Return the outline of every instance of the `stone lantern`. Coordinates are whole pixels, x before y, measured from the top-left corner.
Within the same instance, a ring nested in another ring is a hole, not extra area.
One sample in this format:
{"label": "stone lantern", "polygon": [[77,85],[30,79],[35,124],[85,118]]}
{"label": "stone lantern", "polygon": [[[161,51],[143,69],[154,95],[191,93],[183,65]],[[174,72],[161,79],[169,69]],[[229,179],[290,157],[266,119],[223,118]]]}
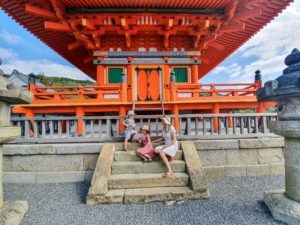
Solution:
{"label": "stone lantern", "polygon": [[290,55],[285,59],[285,63],[288,67],[283,71],[283,75],[272,81],[268,81],[263,88],[259,89],[257,93],[258,101],[276,101],[278,109],[278,121],[270,123],[270,127],[273,132],[284,137],[285,145],[285,191],[265,192],[264,201],[269,208],[274,218],[285,223],[299,225],[300,223],[300,52],[295,48]]}
{"label": "stone lantern", "polygon": [[[26,201],[3,201],[2,175],[2,157],[3,143],[7,142],[14,139],[20,135],[21,131],[20,127],[14,127],[10,126],[10,122],[11,106],[13,104],[27,103],[31,102],[32,97],[30,92],[22,90],[22,87],[15,85],[5,78],[3,77],[3,73],[0,69],[0,224],[6,225],[16,225],[20,223],[24,215],[28,209],[28,205]],[[2,61],[0,60],[0,66]]]}

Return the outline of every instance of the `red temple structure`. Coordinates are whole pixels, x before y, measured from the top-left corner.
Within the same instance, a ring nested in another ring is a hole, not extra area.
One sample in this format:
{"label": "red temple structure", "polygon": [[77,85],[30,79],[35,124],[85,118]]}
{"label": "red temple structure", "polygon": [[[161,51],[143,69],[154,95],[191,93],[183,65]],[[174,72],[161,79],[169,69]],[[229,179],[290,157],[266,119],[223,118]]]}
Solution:
{"label": "red temple structure", "polygon": [[[94,115],[114,112],[121,116],[125,115],[127,110],[134,108],[137,112],[142,111],[166,111],[175,115],[183,111],[214,113],[230,112],[234,109],[255,108],[259,112],[264,112],[265,107],[270,107],[274,103],[258,103],[256,97],[256,90],[262,86],[260,76],[258,72],[254,83],[236,84],[202,84],[197,82],[248,40],[290,4],[292,0],[174,0],[167,1],[139,0],[37,0],[0,0],[0,7],[21,25],[55,51],[96,81],[96,85],[90,86],[56,87],[36,87],[33,79],[30,88],[34,96],[32,104],[15,107],[14,112],[24,114],[28,117],[32,117],[36,114],[47,114],[51,113],[77,116]],[[175,128],[178,122],[175,118]]]}

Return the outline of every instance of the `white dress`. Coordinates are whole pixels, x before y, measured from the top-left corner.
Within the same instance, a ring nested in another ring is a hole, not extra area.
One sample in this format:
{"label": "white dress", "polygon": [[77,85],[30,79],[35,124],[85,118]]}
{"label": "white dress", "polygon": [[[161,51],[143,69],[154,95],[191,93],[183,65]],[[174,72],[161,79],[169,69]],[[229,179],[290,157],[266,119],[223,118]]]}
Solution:
{"label": "white dress", "polygon": [[176,136],[176,131],[174,127],[172,126],[171,125],[168,132],[166,132],[164,128],[162,132],[162,133],[165,140],[165,145],[158,146],[156,149],[159,150],[163,149],[163,151],[165,154],[170,156],[173,157],[175,156],[178,149],[178,143],[177,141],[172,145],[168,147],[164,148],[164,146],[166,146],[170,144],[172,140],[172,134],[175,134]]}

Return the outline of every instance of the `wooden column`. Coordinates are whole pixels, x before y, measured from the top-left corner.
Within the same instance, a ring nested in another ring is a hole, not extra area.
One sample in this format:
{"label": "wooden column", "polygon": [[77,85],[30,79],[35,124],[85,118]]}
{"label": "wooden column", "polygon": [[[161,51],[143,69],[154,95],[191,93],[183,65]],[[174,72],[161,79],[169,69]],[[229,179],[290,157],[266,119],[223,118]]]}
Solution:
{"label": "wooden column", "polygon": [[[192,65],[191,68],[191,83],[196,84],[198,83],[198,73],[199,75],[198,67],[198,63],[197,65],[196,63]],[[196,61],[197,62],[198,62],[198,58],[196,57],[192,57],[192,60]]]}
{"label": "wooden column", "polygon": [[176,84],[175,77],[175,73],[173,72],[171,72],[170,81],[170,99],[171,101],[175,101],[176,99],[176,89],[175,82]]}
{"label": "wooden column", "polygon": [[[34,117],[34,113],[33,113],[32,109],[28,108],[26,108],[25,117],[28,118],[32,118]],[[34,135],[33,128],[34,120],[31,120],[29,124],[30,128],[29,126],[29,133],[30,137],[33,137]]]}
{"label": "wooden column", "polygon": [[123,71],[121,74],[121,101],[123,102],[127,102],[127,90],[128,92],[126,75]]}
{"label": "wooden column", "polygon": [[[105,71],[104,73],[105,67],[102,65],[97,65],[97,85],[99,86],[104,85],[105,81],[105,76],[104,78]],[[100,60],[103,60],[103,57],[99,57],[96,59]]]}
{"label": "wooden column", "polygon": [[[132,71],[133,73],[133,68],[132,64],[128,64],[127,67],[127,88],[128,86],[127,91],[127,100],[129,101],[133,101],[132,93],[133,87],[132,83],[133,81],[133,75]],[[131,62],[133,59],[133,57],[127,57],[128,63],[132,63]]]}
{"label": "wooden column", "polygon": [[83,118],[81,117],[84,117],[84,111],[83,107],[76,107],[76,117],[78,118],[77,121],[77,133],[78,135],[82,135],[83,129]]}
{"label": "wooden column", "polygon": [[126,115],[126,110],[125,106],[120,106],[119,109],[119,118],[120,116],[119,125],[119,129],[120,133],[123,133],[125,130],[125,128],[123,124],[124,119]]}
{"label": "wooden column", "polygon": [[179,131],[179,117],[178,119],[179,112],[179,108],[177,104],[174,104],[172,110],[172,114],[175,116],[174,121],[174,128],[175,128],[178,133]]}
{"label": "wooden column", "polygon": [[[233,117],[231,116],[229,116],[228,120],[228,124],[231,129],[233,126]],[[230,111],[230,114],[232,114],[232,111]]]}
{"label": "wooden column", "polygon": [[[219,104],[217,103],[216,102],[213,106],[212,110],[212,114],[219,114],[220,112],[219,108]],[[214,131],[217,132],[219,127],[218,121],[218,117],[214,117],[213,120],[214,127]]]}
{"label": "wooden column", "polygon": [[168,64],[167,64],[169,57],[163,57],[163,59],[165,63],[163,66],[163,75],[164,79],[163,81],[164,97],[164,101],[170,101],[170,68]]}

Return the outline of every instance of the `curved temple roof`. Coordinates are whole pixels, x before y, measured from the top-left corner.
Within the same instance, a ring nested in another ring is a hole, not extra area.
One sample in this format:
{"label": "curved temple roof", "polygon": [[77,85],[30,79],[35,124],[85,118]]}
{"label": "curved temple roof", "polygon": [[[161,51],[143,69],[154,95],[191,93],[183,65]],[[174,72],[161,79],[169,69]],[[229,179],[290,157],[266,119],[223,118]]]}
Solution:
{"label": "curved temple roof", "polygon": [[[188,37],[185,50],[201,53],[201,61],[199,78],[206,74],[231,54],[288,6],[294,0],[191,0],[187,1],[179,0],[163,1],[149,0],[43,0],[0,0],[0,6],[20,24],[54,50],[92,78],[96,78],[96,66],[92,64],[93,50],[107,51],[113,36],[119,35],[118,43],[123,43],[126,51],[136,51],[137,45],[142,40],[132,36],[138,36],[142,34],[161,36],[162,39],[153,39],[156,45],[163,43],[157,50],[164,51],[171,51],[173,46],[179,45]],[[154,20],[153,26],[139,26],[143,15]],[[113,23],[105,22],[105,17],[112,18]],[[183,25],[182,18],[190,21]],[[135,10],[140,12],[135,14]],[[156,33],[152,34],[154,29]]]}

